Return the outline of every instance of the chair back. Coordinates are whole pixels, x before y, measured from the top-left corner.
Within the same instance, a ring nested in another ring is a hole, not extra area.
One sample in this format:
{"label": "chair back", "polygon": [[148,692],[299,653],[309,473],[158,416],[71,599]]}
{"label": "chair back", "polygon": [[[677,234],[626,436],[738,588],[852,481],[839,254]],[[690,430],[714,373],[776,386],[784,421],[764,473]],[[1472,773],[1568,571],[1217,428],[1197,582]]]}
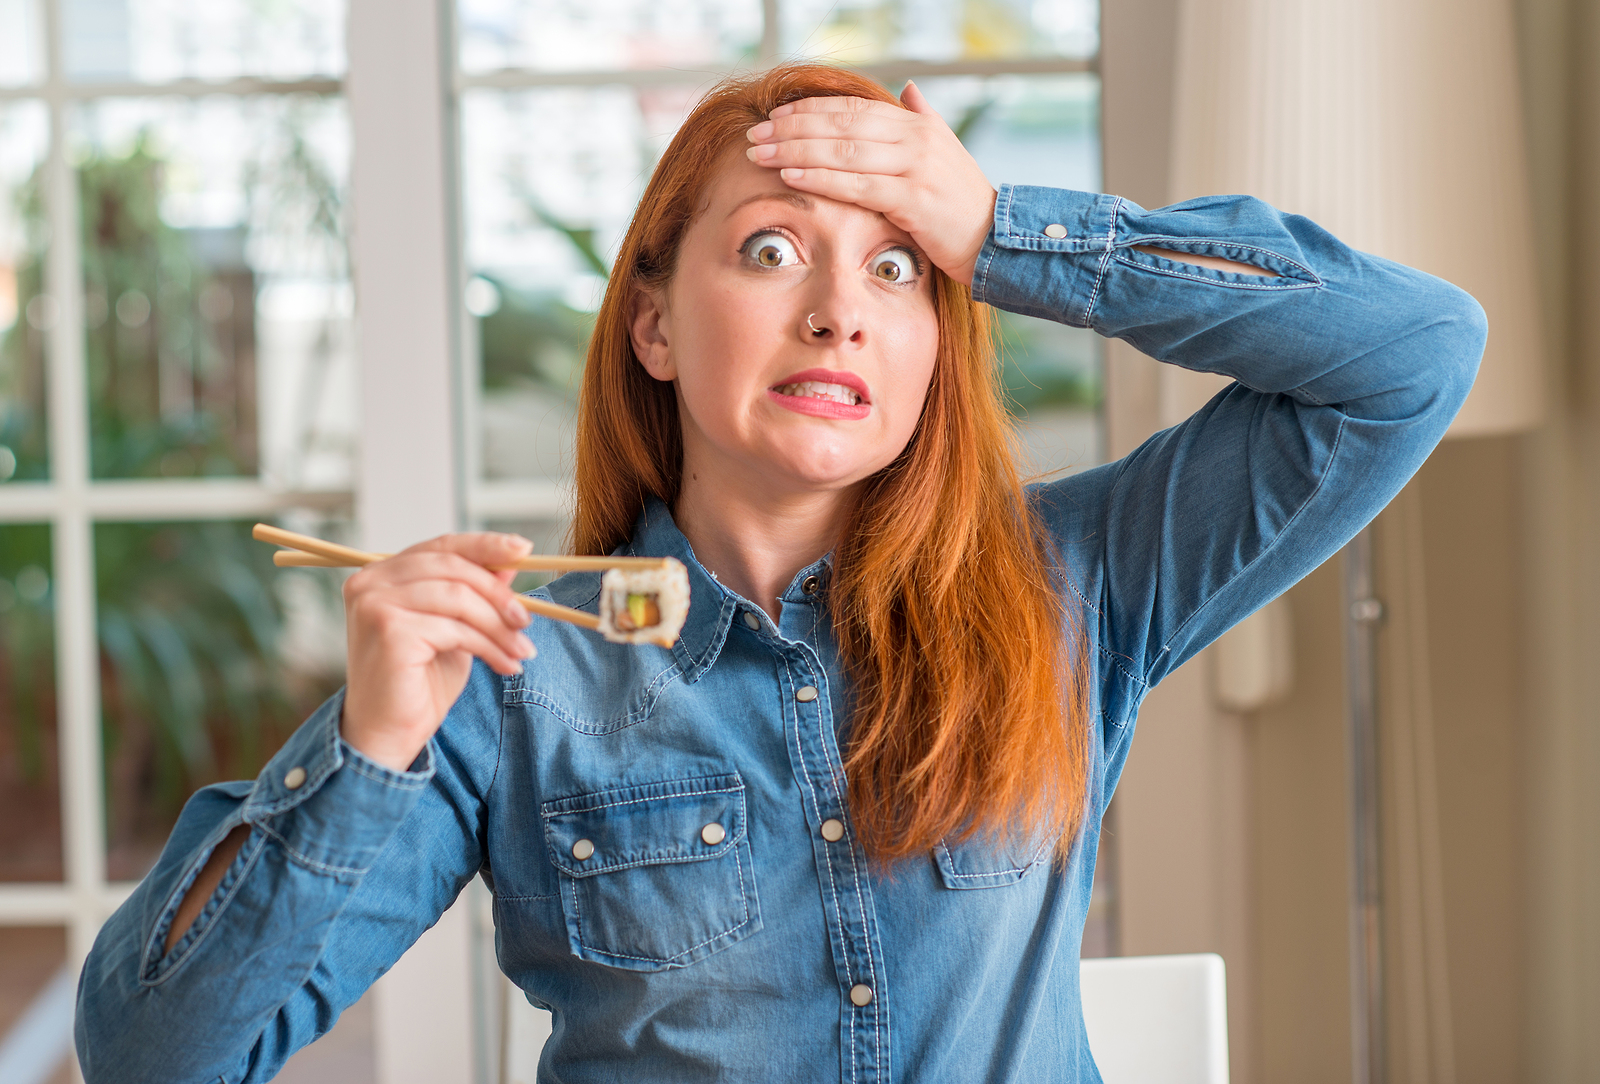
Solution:
{"label": "chair back", "polygon": [[1106,1084],[1225,1084],[1229,1081],[1224,962],[1215,954],[1185,955],[1085,959],[1081,961],[1081,997],[1090,1048]]}

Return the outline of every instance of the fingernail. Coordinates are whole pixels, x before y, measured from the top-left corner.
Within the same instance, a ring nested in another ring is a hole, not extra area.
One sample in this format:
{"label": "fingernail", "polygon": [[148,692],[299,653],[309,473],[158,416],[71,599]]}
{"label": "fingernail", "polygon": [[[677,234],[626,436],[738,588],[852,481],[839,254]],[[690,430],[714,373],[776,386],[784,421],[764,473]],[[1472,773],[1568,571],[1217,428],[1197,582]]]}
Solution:
{"label": "fingernail", "polygon": [[775,132],[775,125],[769,121],[764,121],[754,126],[747,131],[747,137],[750,141],[755,142],[769,138]]}
{"label": "fingernail", "polygon": [[770,160],[779,152],[776,144],[759,144],[748,149],[747,154],[752,160],[758,162]]}
{"label": "fingernail", "polygon": [[803,178],[805,169],[789,167],[791,168],[784,168],[779,171],[781,179],[785,181],[793,181]]}

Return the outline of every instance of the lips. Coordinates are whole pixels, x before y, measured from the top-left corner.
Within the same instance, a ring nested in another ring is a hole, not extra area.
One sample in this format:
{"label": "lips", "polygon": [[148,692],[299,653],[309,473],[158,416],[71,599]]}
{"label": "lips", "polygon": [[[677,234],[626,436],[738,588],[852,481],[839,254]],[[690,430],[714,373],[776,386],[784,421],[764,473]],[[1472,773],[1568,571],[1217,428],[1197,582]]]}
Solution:
{"label": "lips", "polygon": [[794,373],[771,386],[770,391],[780,396],[803,399],[819,400],[850,406],[865,406],[871,403],[869,390],[865,381],[851,371],[816,368]]}

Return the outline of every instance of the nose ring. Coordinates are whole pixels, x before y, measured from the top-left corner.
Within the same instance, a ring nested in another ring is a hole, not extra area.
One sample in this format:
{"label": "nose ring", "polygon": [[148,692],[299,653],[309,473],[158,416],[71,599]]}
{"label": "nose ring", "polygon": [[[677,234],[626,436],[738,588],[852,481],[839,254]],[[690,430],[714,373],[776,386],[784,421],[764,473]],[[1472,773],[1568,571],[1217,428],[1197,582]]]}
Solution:
{"label": "nose ring", "polygon": [[812,313],[807,316],[806,321],[808,326],[814,335],[819,336],[826,334],[829,329],[826,327],[818,328],[812,323],[812,319],[817,313]]}

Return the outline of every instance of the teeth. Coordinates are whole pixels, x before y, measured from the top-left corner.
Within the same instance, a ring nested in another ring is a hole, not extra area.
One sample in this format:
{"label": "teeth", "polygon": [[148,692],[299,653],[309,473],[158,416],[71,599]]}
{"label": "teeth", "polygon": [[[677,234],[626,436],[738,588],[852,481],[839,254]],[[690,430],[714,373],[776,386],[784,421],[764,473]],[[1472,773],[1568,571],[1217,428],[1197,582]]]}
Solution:
{"label": "teeth", "polygon": [[798,397],[818,398],[850,405],[859,405],[862,397],[852,389],[843,385],[813,381],[807,381],[798,383],[783,385],[774,389],[780,394]]}

